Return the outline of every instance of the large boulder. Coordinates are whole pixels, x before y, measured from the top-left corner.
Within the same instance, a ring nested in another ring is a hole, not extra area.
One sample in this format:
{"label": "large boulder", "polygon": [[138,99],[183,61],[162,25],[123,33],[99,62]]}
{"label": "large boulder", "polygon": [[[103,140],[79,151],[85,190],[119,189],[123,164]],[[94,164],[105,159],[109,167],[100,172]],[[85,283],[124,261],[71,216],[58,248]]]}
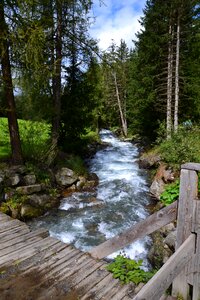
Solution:
{"label": "large boulder", "polygon": [[42,190],[42,185],[40,184],[34,184],[36,185],[22,186],[16,188],[16,192],[23,195],[29,195],[35,193],[41,192]]}
{"label": "large boulder", "polygon": [[170,232],[166,237],[163,242],[167,245],[168,245],[170,249],[174,250],[175,249],[176,237],[176,233],[177,233],[175,229],[174,231]]}
{"label": "large boulder", "polygon": [[167,168],[168,167],[164,164],[161,164],[158,169],[152,183],[150,187],[150,192],[155,198],[160,199],[160,196],[164,190],[164,187],[166,183],[168,183],[173,182],[175,178],[172,170]]}
{"label": "large boulder", "polygon": [[49,208],[50,208],[54,207],[59,200],[56,198],[50,195],[46,194],[32,194],[27,197],[27,199],[26,203],[27,203],[33,207],[39,207],[45,210]]}
{"label": "large boulder", "polygon": [[36,182],[36,178],[35,174],[27,174],[29,175],[25,175],[23,179],[24,179],[24,184],[27,185],[34,185]]}
{"label": "large boulder", "polygon": [[78,177],[74,172],[73,170],[66,168],[62,167],[64,168],[62,168],[56,172],[55,176],[57,184],[64,187],[70,186],[76,182],[78,181]]}
{"label": "large boulder", "polygon": [[25,204],[21,206],[21,209],[20,214],[22,218],[26,218],[27,219],[36,217],[40,216],[43,212],[41,208],[35,207],[32,206],[28,204]]}
{"label": "large boulder", "polygon": [[139,167],[145,169],[149,169],[154,168],[158,166],[160,161],[161,161],[161,159],[160,155],[153,153],[146,154],[146,153],[142,155],[139,160]]}

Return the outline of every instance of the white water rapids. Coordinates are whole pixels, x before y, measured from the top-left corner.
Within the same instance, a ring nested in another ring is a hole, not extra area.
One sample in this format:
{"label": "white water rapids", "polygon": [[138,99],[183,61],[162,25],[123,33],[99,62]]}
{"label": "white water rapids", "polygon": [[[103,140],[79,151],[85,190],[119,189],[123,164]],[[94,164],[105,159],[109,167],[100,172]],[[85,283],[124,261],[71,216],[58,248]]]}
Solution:
{"label": "white water rapids", "polygon": [[[86,251],[123,231],[139,221],[146,218],[148,214],[146,207],[150,200],[148,196],[148,190],[147,175],[145,171],[139,169],[137,161],[138,157],[138,150],[136,146],[129,142],[125,142],[121,141],[108,130],[102,130],[100,133],[101,140],[110,144],[104,149],[98,151],[94,157],[89,163],[89,171],[96,173],[99,178],[99,184],[97,188],[97,194],[85,192],[75,192],[72,196],[62,200],[59,209],[50,212],[32,222],[33,227],[44,227],[49,229],[51,235],[67,243],[72,243],[78,248]],[[146,260],[150,240],[147,236],[145,239],[140,240],[125,248],[124,250],[129,257],[136,259],[142,258]],[[94,196],[103,201],[103,205],[96,207],[90,204],[86,205],[80,201]],[[78,200],[79,207],[73,205],[74,200]],[[108,257],[114,257],[118,253],[115,253]]]}

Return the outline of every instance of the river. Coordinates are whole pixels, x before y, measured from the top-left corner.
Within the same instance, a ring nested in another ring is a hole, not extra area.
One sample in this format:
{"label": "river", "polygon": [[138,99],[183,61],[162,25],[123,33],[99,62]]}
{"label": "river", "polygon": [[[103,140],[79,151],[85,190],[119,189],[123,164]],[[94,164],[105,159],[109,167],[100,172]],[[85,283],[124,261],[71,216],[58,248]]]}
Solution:
{"label": "river", "polygon": [[[100,135],[102,141],[110,144],[103,149],[98,151],[94,157],[89,162],[89,171],[97,174],[99,178],[99,184],[96,192],[91,193],[85,192],[76,192],[69,198],[62,199],[59,209],[53,210],[42,217],[38,218],[31,222],[31,227],[43,227],[48,228],[50,235],[56,237],[64,242],[73,244],[78,248],[86,251],[121,232],[137,222],[148,217],[148,211],[146,208],[150,201],[148,194],[148,177],[146,171],[139,169],[137,161],[138,159],[138,147],[129,142],[121,141],[112,133],[108,130],[101,130]],[[151,242],[149,237],[144,238],[123,249],[129,257],[136,259],[143,259],[147,263],[146,259],[149,246]],[[87,201],[84,200],[88,198],[95,197],[101,200],[102,205],[98,206],[86,205]],[[69,199],[71,203],[76,202],[80,203],[79,207],[69,204]],[[118,254],[115,253],[108,257],[112,258]]]}

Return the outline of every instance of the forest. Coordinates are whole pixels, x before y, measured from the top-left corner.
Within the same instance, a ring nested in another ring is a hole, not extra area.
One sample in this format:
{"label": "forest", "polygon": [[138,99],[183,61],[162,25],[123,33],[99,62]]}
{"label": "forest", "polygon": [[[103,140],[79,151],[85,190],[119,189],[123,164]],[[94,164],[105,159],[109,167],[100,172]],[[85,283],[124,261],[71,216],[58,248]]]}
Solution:
{"label": "forest", "polygon": [[0,50],[1,56],[0,79],[0,157],[4,159],[9,156],[14,164],[21,164],[26,160],[45,161],[49,166],[53,163],[58,151],[83,155],[88,143],[98,140],[98,132],[101,127],[115,130],[125,137],[141,138],[161,153],[165,161],[174,164],[179,164],[186,161],[200,162],[200,130],[199,125],[200,109],[200,7],[197,0],[147,0],[140,22],[142,27],[130,50],[123,39],[118,46],[113,40],[107,51],[100,51],[97,41],[90,36],[89,29],[93,20],[91,16],[92,1],[72,0],[44,0],[6,1],[0,2]]}

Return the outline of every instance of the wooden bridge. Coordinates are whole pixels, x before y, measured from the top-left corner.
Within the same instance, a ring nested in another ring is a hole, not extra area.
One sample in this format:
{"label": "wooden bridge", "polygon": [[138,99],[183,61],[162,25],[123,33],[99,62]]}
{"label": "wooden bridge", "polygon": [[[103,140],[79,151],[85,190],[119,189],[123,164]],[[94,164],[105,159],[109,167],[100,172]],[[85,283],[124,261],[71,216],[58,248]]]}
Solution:
{"label": "wooden bridge", "polygon": [[[107,300],[162,300],[167,299],[200,300],[200,202],[198,198],[198,177],[197,173],[200,169],[200,164],[182,164],[179,201],[159,211],[117,236],[94,248],[88,254],[48,236],[48,232],[43,229],[31,232],[29,228],[25,223],[15,220],[4,214],[0,213],[0,300],[80,300],[98,299]],[[140,238],[155,231],[169,223],[177,219],[177,228],[176,251],[155,275],[137,294],[133,285],[121,285],[118,280],[112,278],[111,274],[106,271],[106,263],[101,259]],[[165,291],[172,283],[172,297],[163,295]]]}

